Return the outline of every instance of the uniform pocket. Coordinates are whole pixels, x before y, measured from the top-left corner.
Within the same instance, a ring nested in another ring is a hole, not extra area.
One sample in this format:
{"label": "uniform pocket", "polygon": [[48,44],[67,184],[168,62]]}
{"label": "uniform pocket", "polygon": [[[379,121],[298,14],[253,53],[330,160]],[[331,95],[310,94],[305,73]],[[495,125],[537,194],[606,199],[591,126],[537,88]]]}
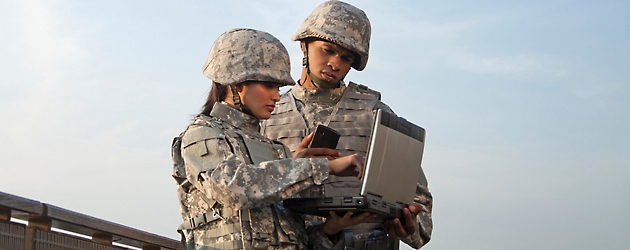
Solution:
{"label": "uniform pocket", "polygon": [[281,243],[287,244],[298,245],[297,249],[302,249],[306,247],[306,233],[304,223],[302,218],[282,206],[281,203],[277,203],[273,206],[275,207],[277,216],[281,227],[278,234],[278,238]]}
{"label": "uniform pocket", "polygon": [[267,249],[276,242],[276,238],[274,234],[275,228],[274,215],[273,217],[272,207],[267,206],[265,207],[253,208],[249,210],[250,219],[251,235],[251,245],[253,249]]}

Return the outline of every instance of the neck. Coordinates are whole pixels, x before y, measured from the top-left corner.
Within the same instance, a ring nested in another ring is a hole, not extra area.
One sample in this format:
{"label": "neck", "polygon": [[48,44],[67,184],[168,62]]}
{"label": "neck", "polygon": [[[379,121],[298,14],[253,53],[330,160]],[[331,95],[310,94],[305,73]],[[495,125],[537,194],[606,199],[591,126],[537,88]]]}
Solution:
{"label": "neck", "polygon": [[300,81],[299,81],[302,87],[307,88],[317,88],[317,86],[313,85],[313,82],[312,82],[310,77],[307,72],[307,69],[303,67],[301,76]]}
{"label": "neck", "polygon": [[338,88],[341,81],[340,81],[336,83],[331,83],[319,78],[316,76],[306,68],[303,68],[303,71],[300,83],[303,87],[307,88],[326,89],[330,90],[333,89]]}

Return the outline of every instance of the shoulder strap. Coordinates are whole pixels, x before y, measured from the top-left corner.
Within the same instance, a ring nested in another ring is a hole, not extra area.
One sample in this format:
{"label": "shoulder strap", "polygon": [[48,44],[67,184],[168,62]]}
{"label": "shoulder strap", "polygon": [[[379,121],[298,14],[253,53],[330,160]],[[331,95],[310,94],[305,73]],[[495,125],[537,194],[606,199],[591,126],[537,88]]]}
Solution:
{"label": "shoulder strap", "polygon": [[[372,110],[380,100],[380,92],[373,90],[369,89],[367,86],[350,82],[347,87],[344,91],[341,98],[335,106],[331,114],[325,122],[324,125],[329,126],[330,123],[333,117],[338,113],[339,109],[344,109],[348,106],[352,106],[355,108],[362,107],[364,108],[369,107],[370,110]],[[358,100],[367,101],[362,104],[359,104],[355,101]]]}
{"label": "shoulder strap", "polygon": [[291,92],[289,92],[288,95],[290,99],[290,103],[292,112],[294,112],[298,114],[300,118],[301,124],[306,131],[308,131],[308,127],[306,123],[306,121],[303,115],[299,112],[298,111],[295,98]]}
{"label": "shoulder strap", "polygon": [[356,89],[358,92],[368,94],[373,95],[377,97],[380,102],[381,99],[381,93],[378,91],[371,89],[367,86],[362,84],[355,83],[351,81],[350,80],[348,87]]}

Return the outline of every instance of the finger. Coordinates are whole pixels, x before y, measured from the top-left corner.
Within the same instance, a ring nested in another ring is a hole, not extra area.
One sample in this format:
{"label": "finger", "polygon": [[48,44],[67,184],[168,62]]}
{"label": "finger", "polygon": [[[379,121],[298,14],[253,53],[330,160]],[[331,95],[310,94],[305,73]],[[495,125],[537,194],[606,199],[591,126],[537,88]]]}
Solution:
{"label": "finger", "polygon": [[370,222],[374,221],[377,217],[377,215],[375,214],[366,213],[362,215],[365,216],[360,219],[362,220],[357,223],[363,223]]}
{"label": "finger", "polygon": [[357,176],[360,180],[363,176],[364,170],[364,160],[362,160],[363,158],[357,155],[357,157],[354,157],[353,160],[353,165],[355,165],[355,170],[357,173],[358,171]]}
{"label": "finger", "polygon": [[370,213],[366,212],[359,214],[351,218],[350,218],[352,223],[355,224],[363,223],[370,215]]}
{"label": "finger", "polygon": [[[329,160],[333,160],[336,159],[335,157],[327,155],[323,155],[313,154],[313,148],[308,148],[301,151],[303,152],[299,158],[325,158]],[[297,158],[299,157],[295,157],[293,158]]]}
{"label": "finger", "polygon": [[407,234],[411,234],[415,233],[415,228],[416,230],[415,223],[415,216],[413,215],[409,209],[405,208],[403,211],[405,222],[405,230]]}
{"label": "finger", "polygon": [[326,157],[329,156],[334,157],[338,157],[340,156],[340,152],[339,151],[335,149],[323,148],[310,148],[309,147],[308,155],[318,156],[322,156]]}
{"label": "finger", "polygon": [[343,219],[347,220],[351,220],[350,219],[354,213],[351,211],[349,211],[345,213],[343,217]]}
{"label": "finger", "polygon": [[397,218],[393,220],[393,227],[396,233],[396,236],[399,237],[403,237],[407,236],[407,234],[405,230],[399,220]]}
{"label": "finger", "polygon": [[312,139],[314,135],[314,132],[312,132],[304,138],[300,143],[298,146],[298,148],[308,148],[308,146]]}
{"label": "finger", "polygon": [[340,218],[335,212],[331,211],[329,211],[330,218],[334,220],[339,220]]}
{"label": "finger", "polygon": [[362,223],[370,223],[374,222],[377,218],[377,215],[372,215],[368,217],[367,217],[365,221]]}
{"label": "finger", "polygon": [[417,214],[422,210],[423,210],[421,205],[417,204],[410,204],[408,207],[409,211],[413,214]]}

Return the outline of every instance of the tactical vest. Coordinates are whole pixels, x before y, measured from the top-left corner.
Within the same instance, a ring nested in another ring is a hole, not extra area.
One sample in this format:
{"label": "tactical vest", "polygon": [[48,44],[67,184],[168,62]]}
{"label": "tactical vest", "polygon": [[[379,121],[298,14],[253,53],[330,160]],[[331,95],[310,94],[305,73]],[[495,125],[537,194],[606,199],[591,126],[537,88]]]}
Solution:
{"label": "tactical vest", "polygon": [[[323,124],[336,130],[341,134],[337,148],[344,156],[359,152],[366,154],[374,115],[373,110],[380,99],[380,93],[370,89],[363,85],[350,82],[330,115]],[[288,90],[277,104],[271,118],[262,122],[261,133],[267,137],[278,140],[288,146],[293,154],[303,138],[315,129],[307,127],[304,117],[298,110],[292,93]],[[339,177],[332,175],[323,183],[324,190],[320,191],[319,196],[340,196],[355,195],[359,193],[360,183],[356,177]],[[311,192],[311,196],[318,195]]]}
{"label": "tactical vest", "polygon": [[[306,249],[305,233],[296,233],[304,230],[303,222],[279,203],[263,207],[248,209],[231,209],[228,204],[220,204],[216,201],[202,194],[195,185],[196,176],[191,176],[186,171],[185,163],[182,157],[181,149],[198,145],[205,147],[205,141],[216,139],[227,140],[233,149],[233,153],[252,164],[257,164],[264,161],[286,158],[290,153],[287,147],[278,142],[223,124],[220,120],[206,118],[202,120],[198,119],[173,141],[172,152],[174,167],[173,175],[178,185],[178,193],[182,215],[184,222],[178,230],[182,236],[182,242],[186,249],[198,249],[202,246],[211,249],[265,249],[279,247],[290,249]],[[194,126],[206,126],[214,129],[196,130]]]}

